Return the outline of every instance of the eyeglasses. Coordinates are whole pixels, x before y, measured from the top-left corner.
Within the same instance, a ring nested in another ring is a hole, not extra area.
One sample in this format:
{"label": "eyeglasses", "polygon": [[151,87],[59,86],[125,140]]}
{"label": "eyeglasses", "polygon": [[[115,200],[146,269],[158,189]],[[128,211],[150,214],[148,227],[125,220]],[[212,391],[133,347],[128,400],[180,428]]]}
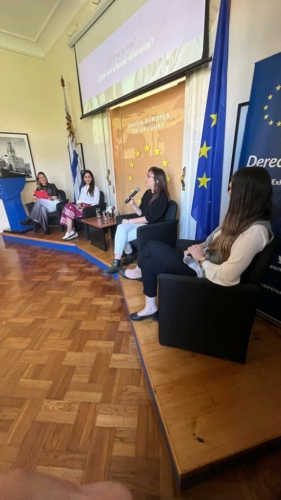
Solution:
{"label": "eyeglasses", "polygon": [[149,178],[154,178],[154,176],[149,174],[146,174],[146,177]]}

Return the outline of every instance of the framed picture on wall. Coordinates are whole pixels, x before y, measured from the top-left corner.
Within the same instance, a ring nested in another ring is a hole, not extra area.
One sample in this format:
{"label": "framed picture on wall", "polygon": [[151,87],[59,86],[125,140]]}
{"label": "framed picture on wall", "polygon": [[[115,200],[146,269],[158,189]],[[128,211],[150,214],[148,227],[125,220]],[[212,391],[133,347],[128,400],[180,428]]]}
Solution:
{"label": "framed picture on wall", "polygon": [[0,167],[8,170],[11,172],[23,174],[25,175],[27,181],[36,181],[36,174],[32,155],[29,142],[28,135],[20,133],[0,132]]}
{"label": "framed picture on wall", "polygon": [[238,168],[241,152],[244,134],[247,115],[249,104],[249,102],[245,102],[238,105],[235,131],[233,148],[231,164],[230,179],[233,174]]}

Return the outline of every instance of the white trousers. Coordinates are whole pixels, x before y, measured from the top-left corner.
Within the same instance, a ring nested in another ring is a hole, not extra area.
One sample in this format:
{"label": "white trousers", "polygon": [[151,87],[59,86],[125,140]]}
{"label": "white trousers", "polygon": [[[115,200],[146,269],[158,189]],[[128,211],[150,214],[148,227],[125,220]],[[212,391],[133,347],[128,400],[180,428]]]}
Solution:
{"label": "white trousers", "polygon": [[127,254],[132,252],[132,248],[129,242],[135,240],[137,235],[137,228],[142,226],[146,224],[138,224],[127,223],[123,224],[118,224],[115,239],[115,244],[114,253],[117,254],[122,255],[123,251]]}

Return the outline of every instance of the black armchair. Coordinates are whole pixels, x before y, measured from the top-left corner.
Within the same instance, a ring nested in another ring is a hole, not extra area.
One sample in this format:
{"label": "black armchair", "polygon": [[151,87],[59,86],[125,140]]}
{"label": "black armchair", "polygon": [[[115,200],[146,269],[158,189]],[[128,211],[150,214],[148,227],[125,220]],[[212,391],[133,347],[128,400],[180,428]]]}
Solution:
{"label": "black armchair", "polygon": [[[140,262],[142,255],[142,251],[148,241],[153,240],[160,241],[169,245],[173,247],[176,245],[177,237],[177,231],[178,221],[176,218],[178,207],[177,203],[171,199],[170,204],[165,216],[165,220],[163,222],[148,224],[142,226],[137,229],[137,239],[130,242],[132,246],[138,255],[138,262]],[[116,217],[117,225],[121,223],[123,219],[130,219],[139,217],[135,214],[121,215]]]}
{"label": "black armchair", "polygon": [[[58,189],[58,197],[60,200],[56,205],[56,210],[52,212],[48,213],[48,219],[49,225],[56,225],[61,227],[61,231],[65,228],[62,226],[60,226],[60,219],[62,211],[64,207],[69,200],[66,197],[66,193],[62,190]],[[34,202],[30,202],[25,205],[29,215],[31,211],[33,206],[34,206]],[[42,227],[39,223],[33,222],[32,225],[34,232],[35,232]]]}
{"label": "black armchair", "polygon": [[75,230],[78,232],[84,229],[85,240],[89,240],[90,238],[89,229],[89,225],[84,225],[81,219],[85,219],[93,217],[97,216],[96,215],[96,210],[98,207],[101,211],[106,210],[106,205],[104,197],[104,193],[100,190],[100,196],[99,203],[96,205],[90,206],[88,207],[84,207],[82,211],[82,217],[80,218],[76,218],[74,221]]}
{"label": "black armchair", "polygon": [[[261,279],[271,261],[275,245],[273,241],[263,251],[256,255],[250,265],[241,276],[241,283],[232,287],[217,285],[207,280],[193,277],[159,274],[159,343],[165,346],[174,347],[242,363],[245,363],[249,340],[259,300]],[[195,242],[185,240],[179,240],[176,247],[183,250]]]}

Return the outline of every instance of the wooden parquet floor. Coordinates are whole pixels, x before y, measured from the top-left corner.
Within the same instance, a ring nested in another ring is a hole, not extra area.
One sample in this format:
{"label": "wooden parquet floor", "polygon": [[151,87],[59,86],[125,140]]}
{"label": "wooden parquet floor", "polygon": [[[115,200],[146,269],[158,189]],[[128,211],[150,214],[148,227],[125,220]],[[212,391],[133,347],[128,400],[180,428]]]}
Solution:
{"label": "wooden parquet floor", "polygon": [[61,231],[59,227],[55,226],[51,226],[51,235],[45,235],[42,229],[35,233],[31,230],[26,233],[18,234],[8,232],[3,234],[3,239],[7,239],[12,238],[14,243],[22,243],[27,240],[29,244],[37,243],[40,246],[44,246],[48,248],[48,246],[59,245],[58,250],[60,246],[69,247],[75,253],[74,248],[78,247],[80,251],[84,251],[88,256],[96,258],[102,263],[110,266],[113,258],[113,251],[114,243],[110,236],[110,232],[106,235],[107,247],[107,251],[104,251],[91,244],[90,240],[86,240],[83,231],[78,232],[78,238],[68,241],[62,241],[62,237],[65,233]]}
{"label": "wooden parquet floor", "polygon": [[78,255],[11,243],[4,244],[0,239],[0,472],[19,467],[49,473],[81,484],[106,479],[117,480],[128,486],[135,500],[146,500],[186,498],[194,500],[281,500],[281,451],[277,449],[253,455],[202,478],[191,484],[187,491],[181,493],[174,482],[170,462],[151,400],[126,312],[118,280],[103,276],[101,270]]}

